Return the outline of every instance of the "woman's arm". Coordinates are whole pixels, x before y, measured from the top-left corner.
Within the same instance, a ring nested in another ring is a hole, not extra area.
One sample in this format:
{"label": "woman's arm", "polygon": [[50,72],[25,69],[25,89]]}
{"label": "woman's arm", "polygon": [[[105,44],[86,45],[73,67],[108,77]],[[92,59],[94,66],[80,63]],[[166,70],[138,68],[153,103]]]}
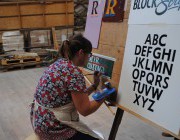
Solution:
{"label": "woman's arm", "polygon": [[87,88],[86,93],[89,95],[95,91],[96,91],[97,87],[95,84],[93,84]]}
{"label": "woman's arm", "polygon": [[103,99],[99,101],[94,101],[96,100],[90,101],[88,95],[88,94],[76,92],[73,92],[71,93],[74,104],[77,110],[81,115],[86,116],[90,115],[91,114],[97,110],[101,105],[103,103],[104,99]]}
{"label": "woman's arm", "polygon": [[100,80],[101,73],[97,71],[95,71],[93,75],[95,76],[93,76],[94,82],[91,86],[88,87],[86,91],[88,94],[89,96],[94,90],[95,92],[99,84]]}

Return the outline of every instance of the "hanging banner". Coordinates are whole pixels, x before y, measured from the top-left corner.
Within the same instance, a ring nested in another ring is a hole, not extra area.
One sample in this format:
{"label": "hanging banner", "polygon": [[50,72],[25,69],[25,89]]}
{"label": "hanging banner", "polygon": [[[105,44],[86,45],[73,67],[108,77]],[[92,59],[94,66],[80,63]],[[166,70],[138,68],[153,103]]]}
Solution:
{"label": "hanging banner", "polygon": [[[118,103],[134,113],[139,115],[152,122],[168,130],[177,136],[179,136],[180,128],[180,94],[179,90],[180,76],[179,71],[180,73],[180,41],[179,37],[180,31],[180,25],[168,25],[164,26],[160,25],[129,25],[127,40],[126,44],[123,64],[120,81],[118,92]],[[138,33],[138,36],[133,34]]]}
{"label": "hanging banner", "polygon": [[106,4],[103,18],[102,20],[105,22],[119,22],[121,21],[122,23],[124,16],[124,10],[125,0],[106,0]]}
{"label": "hanging banner", "polygon": [[129,24],[180,24],[180,1],[178,0],[132,0],[131,5],[131,7],[129,19]]}
{"label": "hanging banner", "polygon": [[88,61],[87,65],[83,68],[85,68],[92,71],[100,71],[103,75],[108,77],[111,78],[114,64],[115,59],[113,58],[98,54],[93,53],[92,57],[88,59],[90,60]]}
{"label": "hanging banner", "polygon": [[99,39],[101,26],[102,17],[104,12],[105,2],[105,0],[89,0],[89,3],[87,17],[85,31],[84,36],[91,41],[93,48],[97,48],[98,46]]}

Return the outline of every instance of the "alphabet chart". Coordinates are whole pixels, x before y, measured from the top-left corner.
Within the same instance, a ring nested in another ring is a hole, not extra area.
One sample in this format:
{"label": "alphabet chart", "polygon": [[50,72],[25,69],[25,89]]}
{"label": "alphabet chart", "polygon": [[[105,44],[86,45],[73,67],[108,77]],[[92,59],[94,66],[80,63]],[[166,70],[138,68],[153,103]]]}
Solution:
{"label": "alphabet chart", "polygon": [[179,135],[180,125],[180,95],[179,90],[180,76],[179,71],[180,73],[180,46],[179,48],[180,42],[179,36],[180,32],[180,26],[178,25],[174,26],[174,25],[163,26],[159,25],[154,26],[144,25],[129,25],[128,34],[126,43],[125,52],[122,70],[118,93],[118,104],[128,109],[159,126],[171,132],[176,135]]}

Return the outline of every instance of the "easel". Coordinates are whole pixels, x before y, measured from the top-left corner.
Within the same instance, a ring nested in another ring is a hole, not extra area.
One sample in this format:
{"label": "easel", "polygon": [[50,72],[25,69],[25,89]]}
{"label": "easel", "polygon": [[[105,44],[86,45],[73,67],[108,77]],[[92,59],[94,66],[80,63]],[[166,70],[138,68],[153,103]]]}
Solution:
{"label": "easel", "polygon": [[[122,118],[124,113],[124,110],[123,110],[118,107],[116,113],[113,123],[110,133],[108,140],[115,140],[116,136],[119,126],[121,123]],[[178,140],[180,139],[174,138],[174,140]]]}
{"label": "easel", "polygon": [[119,108],[117,108],[116,114],[114,120],[110,133],[108,140],[115,140],[116,135],[120,124],[121,124],[121,122],[124,112],[125,111]]}

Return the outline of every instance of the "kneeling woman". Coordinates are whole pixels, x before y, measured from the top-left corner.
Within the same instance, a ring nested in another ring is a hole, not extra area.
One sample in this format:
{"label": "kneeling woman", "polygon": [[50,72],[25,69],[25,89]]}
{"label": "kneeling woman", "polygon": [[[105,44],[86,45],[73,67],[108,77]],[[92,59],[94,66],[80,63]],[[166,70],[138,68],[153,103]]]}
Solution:
{"label": "kneeling woman", "polygon": [[60,58],[46,69],[40,79],[38,83],[34,97],[34,101],[32,105],[31,114],[31,119],[34,130],[41,140],[94,140],[101,139],[86,126],[79,121],[79,116],[77,112],[84,116],[91,114],[99,108],[103,102],[103,100],[99,101],[90,101],[88,96],[96,89],[99,83],[100,74],[94,75],[94,82],[91,86],[87,88],[85,84],[85,80],[83,75],[81,71],[78,67],[85,66],[87,63],[90,56],[91,58],[92,45],[90,41],[85,38],[81,35],[75,35],[70,41],[66,41],[66,45],[62,47],[62,56],[67,58]]}

